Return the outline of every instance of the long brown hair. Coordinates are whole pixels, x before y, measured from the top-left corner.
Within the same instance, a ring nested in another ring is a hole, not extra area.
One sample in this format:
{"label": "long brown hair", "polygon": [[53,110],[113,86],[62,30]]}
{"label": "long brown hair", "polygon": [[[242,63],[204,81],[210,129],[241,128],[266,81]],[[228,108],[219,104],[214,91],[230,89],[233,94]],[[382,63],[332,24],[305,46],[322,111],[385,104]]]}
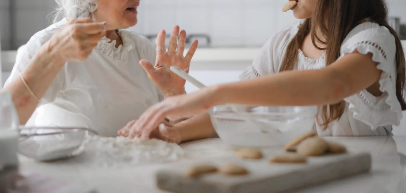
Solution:
{"label": "long brown hair", "polygon": [[[336,61],[340,55],[340,49],[343,42],[352,29],[363,22],[368,21],[376,23],[387,28],[396,40],[396,65],[397,69],[396,90],[397,98],[402,106],[402,110],[406,110],[406,103],[403,96],[405,89],[405,57],[400,39],[394,29],[390,27],[387,20],[388,14],[387,8],[385,0],[368,0],[368,3],[363,0],[318,0],[313,17],[304,21],[299,28],[298,33],[288,45],[280,71],[284,71],[293,70],[294,66],[297,62],[298,56],[298,52],[306,36],[310,33],[314,46],[320,50],[326,50],[326,65],[330,65]],[[319,108],[319,116],[321,112],[321,122],[318,118],[318,122],[322,127],[327,128],[330,123],[340,118],[344,112],[346,102],[342,101],[336,104],[324,105]],[[326,41],[324,41],[316,35],[316,30],[326,37]],[[317,46],[316,41],[320,42],[324,45],[323,48]]]}

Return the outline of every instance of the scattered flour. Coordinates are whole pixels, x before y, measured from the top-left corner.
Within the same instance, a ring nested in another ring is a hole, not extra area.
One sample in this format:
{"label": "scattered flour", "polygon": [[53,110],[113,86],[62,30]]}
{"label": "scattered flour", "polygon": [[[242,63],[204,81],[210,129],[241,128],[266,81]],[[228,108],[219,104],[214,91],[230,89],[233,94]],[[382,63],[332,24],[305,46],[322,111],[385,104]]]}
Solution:
{"label": "scattered flour", "polygon": [[173,143],[169,143],[159,140],[154,139],[146,141],[143,141],[139,139],[131,139],[124,137],[111,138],[95,136],[90,136],[85,140],[84,152],[76,157],[71,158],[70,162],[78,162],[82,164],[87,164],[100,167],[118,167],[154,163],[158,163],[171,161],[175,161],[184,154],[182,148],[178,145]]}

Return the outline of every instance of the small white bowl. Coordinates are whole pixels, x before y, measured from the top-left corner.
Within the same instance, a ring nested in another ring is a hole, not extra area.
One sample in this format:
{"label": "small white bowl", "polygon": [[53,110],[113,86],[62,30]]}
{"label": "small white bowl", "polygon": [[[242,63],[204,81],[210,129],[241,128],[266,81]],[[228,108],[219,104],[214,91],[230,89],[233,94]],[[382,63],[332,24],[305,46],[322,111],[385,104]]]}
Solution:
{"label": "small white bowl", "polygon": [[295,137],[310,131],[315,123],[315,117],[317,113],[317,106],[305,107],[273,107],[257,106],[227,105],[222,105],[211,108],[213,109],[209,112],[214,127],[220,138],[226,143],[232,146],[241,147],[259,147],[282,146],[294,137]]}

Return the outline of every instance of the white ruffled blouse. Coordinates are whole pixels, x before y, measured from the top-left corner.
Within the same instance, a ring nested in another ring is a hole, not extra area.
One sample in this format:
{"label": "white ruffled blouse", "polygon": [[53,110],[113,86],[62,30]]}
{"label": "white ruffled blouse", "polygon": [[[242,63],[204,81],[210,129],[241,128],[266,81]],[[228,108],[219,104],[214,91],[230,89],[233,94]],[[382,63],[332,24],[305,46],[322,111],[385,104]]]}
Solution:
{"label": "white ruffled blouse", "polygon": [[[161,92],[148,77],[147,73],[139,64],[139,59],[147,59],[154,64],[156,53],[153,44],[145,38],[131,32],[120,30],[119,32],[124,44],[117,48],[115,47],[116,41],[111,41],[105,37],[99,41],[97,46],[86,60],[82,62],[68,62],[59,73],[47,91],[37,108],[38,114],[35,121],[35,126],[75,126],[86,127],[94,129],[104,136],[116,136],[118,131],[130,121],[137,118],[150,106],[160,101],[164,98]],[[66,18],[37,33],[31,38],[19,55],[11,75],[6,84],[19,77],[19,73],[23,71],[28,64],[30,60],[43,44],[49,40],[57,31],[67,23]]]}
{"label": "white ruffled blouse", "polygon": [[[366,22],[357,26],[348,34],[341,47],[341,54],[340,58],[350,53],[357,51],[362,54],[373,53],[373,61],[378,63],[377,68],[382,71],[379,83],[383,95],[376,97],[364,90],[352,96],[345,98],[346,108],[344,113],[339,120],[337,120],[330,124],[325,131],[315,120],[315,128],[320,136],[364,136],[391,135],[392,129],[392,125],[399,125],[402,118],[402,110],[399,102],[396,96],[396,80],[397,74],[395,61],[396,49],[395,38],[386,27],[380,26],[376,23]],[[287,46],[298,31],[301,21],[279,32],[275,35],[262,47],[260,55],[256,58],[251,66],[244,70],[240,77],[242,79],[249,79],[279,72]],[[322,68],[326,66],[326,59],[325,55],[316,60],[308,58],[299,50],[298,62],[294,69],[297,70],[310,70]]]}

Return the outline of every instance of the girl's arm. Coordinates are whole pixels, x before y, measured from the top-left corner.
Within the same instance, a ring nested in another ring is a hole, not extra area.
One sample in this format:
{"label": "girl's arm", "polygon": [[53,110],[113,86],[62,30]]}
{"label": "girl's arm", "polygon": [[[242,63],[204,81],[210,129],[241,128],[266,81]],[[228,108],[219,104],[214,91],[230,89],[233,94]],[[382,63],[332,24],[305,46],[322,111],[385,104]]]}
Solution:
{"label": "girl's arm", "polygon": [[364,55],[356,53],[346,55],[346,56],[329,66],[325,68],[317,70],[297,71],[284,72],[255,79],[248,80],[230,84],[220,85],[214,89],[216,94],[212,98],[210,106],[227,103],[244,104],[272,106],[303,106],[316,105],[333,104],[339,102],[345,98],[355,94],[362,90],[370,87],[375,83],[379,81],[381,71],[375,67],[378,64],[372,61],[372,54]]}
{"label": "girl's arm", "polygon": [[165,117],[173,118],[193,115],[205,112],[215,105],[228,104],[239,104],[273,106],[300,106],[321,105],[337,103],[345,98],[350,96],[370,87],[379,81],[381,71],[377,69],[377,63],[372,61],[372,54],[364,55],[355,52],[347,55],[341,59],[327,67],[319,70],[295,71],[284,72],[259,78],[233,83],[220,85],[206,88],[194,93],[169,98],[162,102],[155,105],[143,113],[137,122],[131,126],[130,133],[130,138],[139,135],[143,138],[149,138],[151,133]]}

